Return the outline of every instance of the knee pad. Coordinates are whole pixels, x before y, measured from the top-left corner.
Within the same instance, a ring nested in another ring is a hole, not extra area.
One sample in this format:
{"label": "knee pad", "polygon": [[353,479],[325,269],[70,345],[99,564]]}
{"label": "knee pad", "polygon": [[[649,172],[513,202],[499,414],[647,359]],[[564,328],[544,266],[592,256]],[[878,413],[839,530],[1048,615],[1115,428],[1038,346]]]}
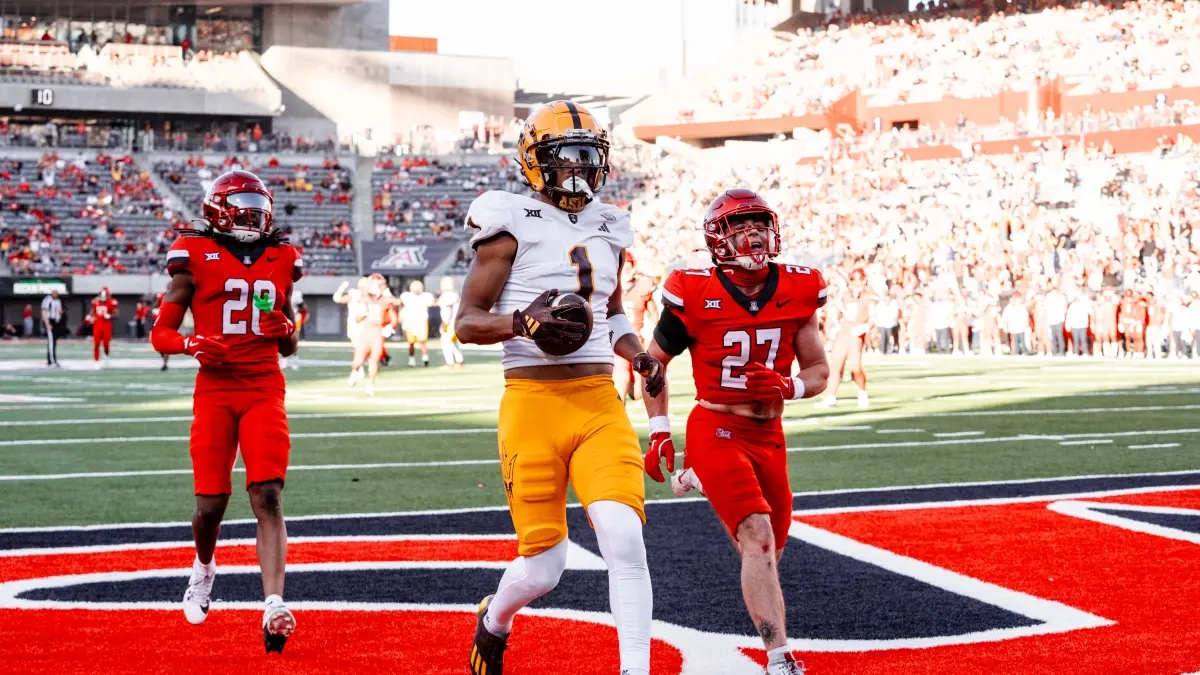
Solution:
{"label": "knee pad", "polygon": [[525,569],[525,577],[523,582],[531,588],[544,593],[556,587],[566,567],[567,559],[568,542],[564,539],[556,545],[536,555],[521,558]]}
{"label": "knee pad", "polygon": [[588,507],[588,514],[594,527],[601,552],[610,570],[634,567],[647,567],[647,561],[640,516],[632,507],[622,503],[610,501],[596,501]]}

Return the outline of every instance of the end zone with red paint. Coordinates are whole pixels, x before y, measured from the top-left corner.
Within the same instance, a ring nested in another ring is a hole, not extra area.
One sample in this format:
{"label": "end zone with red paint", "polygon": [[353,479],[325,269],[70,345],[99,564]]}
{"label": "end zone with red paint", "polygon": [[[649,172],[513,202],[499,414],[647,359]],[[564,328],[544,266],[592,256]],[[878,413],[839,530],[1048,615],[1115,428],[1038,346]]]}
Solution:
{"label": "end zone with red paint", "polygon": [[[1200,472],[802,494],[795,497],[796,518],[780,571],[789,606],[789,632],[812,673],[963,673],[1001,672],[1175,675],[1200,670],[1200,627],[1193,619],[1200,597],[1194,571],[1200,568]],[[258,627],[261,593],[253,560],[253,523],[232,523],[223,530],[213,612],[202,627],[187,626],[178,607],[191,560],[188,528],[181,525],[0,530],[0,663],[6,673],[215,673],[239,669],[296,674],[387,672],[434,674],[464,673],[476,601],[493,589],[515,548],[505,511],[487,510],[293,519],[287,596],[300,622],[284,656],[263,656]],[[706,503],[673,499],[649,505],[646,535],[656,599],[652,671],[656,675],[759,674],[763,655],[741,603],[736,560]],[[616,637],[607,613],[606,575],[583,511],[570,509],[572,552],[562,585],[517,619],[507,673],[617,673]]]}

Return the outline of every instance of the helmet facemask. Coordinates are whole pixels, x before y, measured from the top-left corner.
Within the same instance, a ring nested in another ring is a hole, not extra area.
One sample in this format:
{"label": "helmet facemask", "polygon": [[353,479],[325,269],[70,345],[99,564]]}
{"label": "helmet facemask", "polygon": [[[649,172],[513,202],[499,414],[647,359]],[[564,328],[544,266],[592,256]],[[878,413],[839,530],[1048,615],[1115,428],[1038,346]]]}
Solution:
{"label": "helmet facemask", "polygon": [[566,136],[535,143],[530,149],[534,162],[531,167],[540,170],[543,184],[541,191],[559,208],[570,213],[576,213],[584,209],[605,185],[609,168],[608,160],[609,142],[598,138],[590,131],[571,134],[570,130]]}
{"label": "helmet facemask", "polygon": [[737,267],[749,271],[757,271],[765,269],[769,261],[780,253],[780,237],[777,220],[773,212],[755,209],[733,214],[705,224],[706,230],[716,241],[710,246],[715,264]]}
{"label": "helmet facemask", "polygon": [[257,242],[271,231],[273,220],[272,200],[267,196],[258,192],[237,192],[224,197],[224,203],[218,205],[222,215],[213,225],[220,234],[227,236],[242,244],[251,244]]}

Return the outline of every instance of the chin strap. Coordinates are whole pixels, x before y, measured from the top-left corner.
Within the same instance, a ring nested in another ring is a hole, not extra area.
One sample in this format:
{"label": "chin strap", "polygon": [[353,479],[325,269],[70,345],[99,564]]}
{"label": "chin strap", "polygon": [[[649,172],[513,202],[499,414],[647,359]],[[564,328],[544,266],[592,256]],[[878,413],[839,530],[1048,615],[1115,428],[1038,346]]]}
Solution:
{"label": "chin strap", "polygon": [[724,266],[720,268],[735,285],[745,287],[751,287],[764,283],[769,275],[769,267],[765,264],[760,270],[748,270],[740,267]]}

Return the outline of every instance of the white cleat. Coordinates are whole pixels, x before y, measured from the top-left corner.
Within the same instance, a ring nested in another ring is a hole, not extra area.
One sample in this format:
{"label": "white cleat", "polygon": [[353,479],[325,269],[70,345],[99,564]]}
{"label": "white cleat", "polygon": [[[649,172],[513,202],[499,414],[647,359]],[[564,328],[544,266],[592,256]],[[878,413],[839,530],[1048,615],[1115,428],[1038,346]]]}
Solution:
{"label": "white cleat", "polygon": [[829,409],[835,407],[837,400],[835,396],[827,396],[814,404],[814,408],[821,409]]}
{"label": "white cleat", "polygon": [[361,380],[363,376],[361,370],[353,370],[350,375],[348,382],[348,386],[353,387]]}
{"label": "white cleat", "polygon": [[375,393],[374,384],[368,380],[365,384],[365,394],[369,397],[374,397]]}
{"label": "white cleat", "polygon": [[268,598],[263,620],[263,636],[266,653],[274,652],[281,653],[290,635],[296,630],[296,620],[293,614],[284,606],[281,597],[274,595]]}
{"label": "white cleat", "polygon": [[766,670],[766,675],[805,675],[806,671],[803,663],[797,660],[790,654],[788,654],[785,661],[781,663],[769,664]]}
{"label": "white cleat", "polygon": [[207,617],[210,605],[211,592],[215,578],[215,559],[206,567],[196,558],[194,562],[191,576],[183,598],[183,605],[185,616],[189,623],[196,625],[202,624]]}
{"label": "white cleat", "polygon": [[869,407],[869,398],[867,392],[863,391],[858,393],[857,404],[858,408],[865,409]]}

